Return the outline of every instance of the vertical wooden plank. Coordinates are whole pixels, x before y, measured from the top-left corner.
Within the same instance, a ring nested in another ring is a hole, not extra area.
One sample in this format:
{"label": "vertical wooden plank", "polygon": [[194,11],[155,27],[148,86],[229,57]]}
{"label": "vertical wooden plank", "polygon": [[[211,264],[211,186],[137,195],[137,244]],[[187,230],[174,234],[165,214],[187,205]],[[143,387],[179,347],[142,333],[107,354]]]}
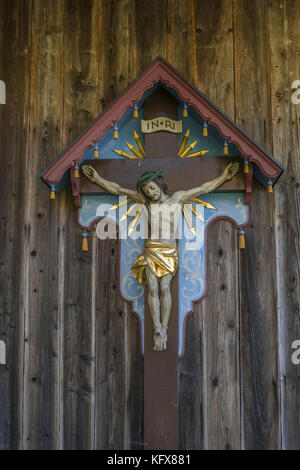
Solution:
{"label": "vertical wooden plank", "polygon": [[[239,356],[238,352],[239,334],[238,307],[237,303],[238,285],[237,277],[238,267],[236,239],[236,229],[230,224],[221,222],[211,227],[208,233],[208,245],[207,249],[208,263],[207,279],[208,289],[206,298],[200,303],[194,306],[194,312],[188,320],[186,330],[186,351],[181,363],[181,439],[183,448],[210,449],[239,448],[240,442]],[[194,21],[196,48],[197,74],[194,79],[197,87],[230,116],[234,118],[234,83],[233,48],[232,3],[226,0],[221,0],[210,4],[196,1],[194,7],[195,17]],[[220,310],[220,305],[226,305],[224,312]],[[228,402],[235,403],[234,407],[228,406]],[[218,295],[215,295],[216,284]]]}
{"label": "vertical wooden plank", "polygon": [[[127,363],[129,346],[126,324],[126,316],[123,302],[118,293],[119,245],[118,240],[97,240],[97,248],[98,272],[106,274],[98,278],[96,305],[97,319],[97,328],[96,332],[97,342],[97,389],[96,420],[97,424],[96,449],[121,449],[135,447],[127,436],[128,404],[128,380]],[[140,406],[137,401],[134,406]],[[132,315],[128,310],[127,314]]]}
{"label": "vertical wooden plank", "polygon": [[136,78],[136,74],[131,72],[131,79],[128,78],[128,72],[134,70],[136,60],[132,34],[130,27],[133,21],[131,17],[131,12],[134,7],[133,0],[124,0],[121,2],[114,0],[108,1],[102,0],[102,12],[98,27],[100,35],[100,60],[99,64],[100,84],[100,97],[102,109],[105,109],[129,84],[132,79]]}
{"label": "vertical wooden plank", "polygon": [[136,59],[138,66],[138,74],[144,71],[145,68],[159,55],[165,58],[166,50],[166,14],[167,0],[154,0],[150,2],[135,0],[135,10],[134,14],[135,22],[135,35]]}
{"label": "vertical wooden plank", "polygon": [[239,308],[238,275],[238,251],[236,231],[230,222],[220,221],[208,233],[208,258],[207,281],[208,285],[207,296],[203,303],[203,382],[204,404],[204,448],[209,449],[240,449],[240,386],[239,381],[240,377],[239,370],[239,317],[238,312]]}
{"label": "vertical wooden plank", "polygon": [[143,449],[144,442],[143,433],[143,419],[144,407],[143,392],[144,384],[143,365],[144,363],[142,355],[140,352],[140,330],[137,318],[132,314],[130,306],[126,302],[122,302],[123,310],[126,321],[124,341],[125,356],[125,394],[124,399],[126,412],[124,426],[124,449],[137,450]]}
{"label": "vertical wooden plank", "polygon": [[[140,449],[143,445],[143,362],[140,352],[138,320],[132,314],[128,305],[121,300],[118,291],[118,244],[113,240],[96,240],[96,287],[96,369],[95,448],[100,449]],[[121,2],[102,2],[102,11],[98,26],[100,33],[99,97],[103,109],[123,91],[135,77],[137,67],[135,56],[136,52],[134,26],[134,1],[125,0]],[[107,276],[102,275],[107,272]]]}
{"label": "vertical wooden plank", "polygon": [[[178,2],[167,1],[166,48],[166,59],[188,79],[195,84],[197,83],[197,75],[195,45],[195,27],[194,2],[190,1],[176,1]],[[179,360],[179,448],[202,448],[199,437],[199,431],[202,427],[202,419],[199,421],[199,413],[201,416],[201,399],[202,395],[199,394],[199,387],[200,374],[199,365],[200,357],[194,362],[194,348],[191,346],[187,346],[183,360]],[[193,345],[196,338],[198,339],[199,330],[195,330],[195,325],[192,318],[187,323],[186,331],[187,339],[186,344]],[[198,425],[194,426],[194,418]]]}
{"label": "vertical wooden plank", "polygon": [[[95,445],[95,375],[96,347],[95,322],[96,258],[97,254],[92,232],[89,236],[89,253],[83,253],[81,249],[82,241],[82,233],[76,222],[76,211],[69,187],[65,200],[66,208],[65,234],[66,244],[64,253],[65,271],[64,300],[65,322],[64,327],[65,349],[64,374],[64,449],[93,449]],[[98,26],[101,15],[101,2],[71,0],[64,3],[64,46],[63,50],[64,60],[64,146],[69,144],[97,115],[101,110],[99,99],[99,33]]]}
{"label": "vertical wooden plank", "polygon": [[25,234],[24,227],[24,215],[26,204],[27,187],[26,182],[26,167],[28,156],[27,136],[29,123],[28,117],[30,82],[29,66],[30,64],[31,2],[1,1],[0,6],[0,44],[1,54],[0,61],[1,79],[6,83],[6,105],[0,105],[0,156],[2,172],[1,187],[1,203],[0,278],[1,301],[0,310],[0,339],[6,343],[6,365],[0,365],[0,449],[17,449],[21,447],[22,431],[22,399],[24,351],[24,253],[22,248]]}
{"label": "vertical wooden plank", "polygon": [[233,42],[233,13],[232,0],[219,0],[204,5],[202,1],[196,0],[195,7],[195,23],[198,78],[197,87],[214,103],[222,109],[227,115],[233,119],[235,118],[234,72]]}
{"label": "vertical wooden plank", "polygon": [[196,85],[197,83],[198,73],[196,51],[196,45],[195,22],[197,8],[194,0],[178,0],[175,2],[167,1],[167,35],[166,39],[167,43],[166,59],[191,82]]}
{"label": "vertical wooden plank", "polygon": [[[243,447],[247,449],[276,449],[280,446],[279,435],[279,391],[277,355],[278,336],[277,327],[277,302],[275,262],[276,257],[274,233],[274,199],[257,182],[254,186],[250,211],[250,223],[246,231],[246,250],[240,255],[241,326],[241,367],[242,427]],[[267,1],[254,1],[250,3],[242,0],[235,0],[234,23],[235,55],[236,110],[237,122],[257,141],[272,153],[272,143],[270,99],[269,55],[267,28]]]}
{"label": "vertical wooden plank", "polygon": [[59,150],[58,144],[61,138],[62,92],[61,74],[62,70],[61,52],[62,44],[61,2],[48,2],[47,5],[41,2],[34,2],[32,16],[32,43],[30,79],[31,83],[29,153],[26,171],[26,190],[25,223],[26,237],[24,248],[26,256],[25,265],[25,343],[23,414],[23,449],[50,449],[54,447],[57,432],[55,415],[59,412],[56,391],[60,352],[57,348],[60,315],[57,304],[58,278],[58,245],[59,241],[58,210],[54,203],[50,208],[49,193],[41,183],[39,174]]}
{"label": "vertical wooden plank", "polygon": [[300,40],[299,33],[300,17],[299,4],[293,1],[268,2],[269,26],[269,37],[271,50],[270,61],[272,95],[271,96],[273,127],[273,137],[274,155],[286,166],[286,170],[275,189],[276,239],[277,261],[278,312],[279,330],[279,347],[281,398],[281,440],[283,449],[300,449],[300,394],[299,365],[293,364],[291,359],[292,351],[291,346],[294,341],[300,338],[299,307],[299,245],[298,240],[300,229],[298,205],[300,173],[299,159],[298,155],[300,135],[299,126],[300,110],[299,105],[292,103],[292,81],[299,80]]}

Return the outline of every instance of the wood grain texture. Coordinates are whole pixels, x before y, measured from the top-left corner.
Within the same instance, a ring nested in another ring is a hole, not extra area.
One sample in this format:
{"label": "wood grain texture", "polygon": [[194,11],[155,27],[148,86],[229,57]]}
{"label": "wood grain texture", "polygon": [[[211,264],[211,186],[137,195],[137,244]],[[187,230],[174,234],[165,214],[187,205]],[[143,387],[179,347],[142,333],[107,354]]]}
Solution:
{"label": "wood grain texture", "polygon": [[[279,414],[278,340],[277,315],[277,292],[275,263],[274,200],[259,184],[254,184],[253,197],[251,202],[250,223],[246,231],[246,250],[240,254],[240,290],[241,296],[240,311],[241,333],[241,385],[242,407],[242,447],[248,449],[276,449],[280,447]],[[268,150],[272,151],[272,138],[270,98],[269,47],[267,28],[267,2],[261,1],[248,2],[239,0],[234,2],[235,54],[236,118],[239,124]]]}
{"label": "wood grain texture", "polygon": [[[62,46],[62,2],[49,2],[49,12],[42,2],[34,2],[32,10],[30,88],[29,132],[28,137],[29,153],[26,165],[26,204],[24,209],[25,215],[26,237],[24,248],[26,257],[24,277],[25,291],[24,319],[25,330],[23,402],[23,449],[45,449],[54,448],[57,431],[56,427],[57,403],[55,399],[59,357],[57,347],[59,317],[58,304],[58,278],[57,274],[59,233],[58,222],[58,205],[49,206],[49,197],[41,184],[39,174],[42,169],[51,159],[52,155],[58,151],[62,133],[61,116],[62,89],[60,79],[62,68],[60,51]],[[47,220],[44,219],[47,210]]]}
{"label": "wood grain texture", "polygon": [[291,359],[293,342],[300,337],[299,306],[299,245],[298,241],[300,231],[299,208],[299,190],[300,174],[299,155],[300,129],[299,125],[300,107],[292,102],[292,82],[299,79],[300,39],[299,27],[300,17],[298,3],[291,1],[283,2],[269,2],[268,7],[270,44],[271,48],[270,61],[272,75],[271,90],[271,98],[273,125],[273,141],[274,153],[287,168],[285,173],[276,188],[275,196],[277,272],[279,334],[280,338],[279,349],[281,397],[281,444],[283,449],[300,449],[300,433],[299,429],[300,415],[300,394],[299,365],[293,364]]}
{"label": "wood grain texture", "polygon": [[[240,254],[238,264],[234,247],[236,231],[227,223],[218,222],[211,228],[208,244],[209,265],[208,282],[211,290],[187,321],[185,354],[180,364],[180,447],[184,449],[221,448],[300,449],[299,365],[291,364],[291,343],[300,337],[299,308],[299,141],[299,106],[291,103],[292,81],[299,80],[300,42],[298,0],[214,0],[167,0],[151,2],[132,0],[64,0],[44,2],[40,0],[1,0],[0,5],[0,77],[7,85],[7,104],[0,106],[1,212],[0,269],[1,276],[0,337],[7,345],[7,365],[0,365],[0,448],[50,449],[139,449],[143,447],[143,360],[139,354],[139,336],[137,320],[117,294],[117,242],[99,241],[93,231],[89,237],[89,253],[81,253],[81,232],[76,225],[76,215],[70,188],[63,192],[50,205],[48,188],[39,181],[39,173],[159,54],[166,59],[288,168],[275,189],[272,197],[258,184],[254,185],[245,252]],[[226,305],[226,313],[220,313],[220,304]]]}
{"label": "wood grain texture", "polygon": [[203,302],[203,374],[204,430],[204,444],[206,449],[240,449],[240,401],[239,314],[238,302],[239,298],[238,283],[238,262],[237,231],[229,221],[222,221],[211,227],[208,236],[208,267],[207,271],[208,283],[207,297]]}
{"label": "wood grain texture", "polygon": [[[97,252],[93,239],[94,233],[89,236],[89,250],[87,254],[81,251],[82,239],[82,231],[76,226],[76,214],[70,190],[65,203],[65,232],[73,235],[65,238],[64,261],[65,265],[63,301],[64,315],[64,345],[63,382],[64,396],[63,445],[64,449],[93,449],[95,445],[95,390],[96,346],[96,309],[95,304]],[[63,48],[64,66],[64,140],[69,144],[97,115],[101,111],[98,96],[99,73],[98,66],[100,41],[98,33],[98,26],[101,16],[101,6],[99,2],[75,0],[64,2],[64,44]]]}
{"label": "wood grain texture", "polygon": [[27,172],[28,154],[27,135],[29,127],[29,121],[28,117],[30,88],[29,83],[30,70],[31,24],[31,13],[30,2],[19,3],[14,1],[2,1],[0,5],[0,16],[1,78],[6,84],[6,104],[0,106],[0,158],[2,170],[1,177],[1,215],[0,222],[2,235],[0,242],[0,286],[1,294],[0,317],[0,338],[6,342],[6,365],[0,366],[0,449],[17,449],[21,447],[22,433],[22,403],[24,352],[24,325],[25,291],[24,287],[25,245],[28,233],[28,226],[24,220],[24,216],[27,199]]}
{"label": "wood grain texture", "polygon": [[[143,374],[141,367],[142,359],[139,355],[139,337],[136,320],[118,294],[118,276],[119,242],[111,240],[97,240],[98,277],[96,295],[96,335],[97,339],[96,350],[96,368],[96,449],[140,449],[142,440],[140,422],[136,423],[135,416],[140,416],[139,408],[142,401],[141,390]],[[130,364],[128,359],[134,356],[134,360]],[[134,430],[132,422],[137,426]],[[136,407],[135,413],[132,408]]]}
{"label": "wood grain texture", "polygon": [[[137,72],[140,73],[159,55],[165,58],[166,52],[166,32],[167,10],[167,0],[154,0],[150,2],[142,2],[138,0],[135,0],[134,19],[135,43],[136,55],[132,57],[132,60],[136,59],[139,68]],[[130,51],[130,56],[132,56],[132,51]]]}
{"label": "wood grain texture", "polygon": [[[237,298],[238,288],[236,248],[236,231],[231,224],[218,223],[209,230],[207,280],[209,288],[206,298],[199,304],[194,304],[194,311],[187,323],[186,344],[194,344],[188,348],[181,362],[181,439],[183,448],[210,449],[239,448],[240,442],[239,356],[237,350],[239,328]],[[194,18],[197,66],[197,73],[194,78],[196,86],[230,116],[234,117],[234,85],[232,9],[231,2],[218,1],[204,6],[202,1],[197,1],[194,7],[195,14]],[[234,408],[226,405],[230,396],[236,404]],[[223,301],[226,306],[226,311],[222,312],[220,306]],[[223,254],[218,255],[218,247]],[[228,323],[234,326],[228,329]]]}
{"label": "wood grain texture", "polygon": [[[143,445],[143,360],[140,354],[139,333],[138,321],[132,313],[129,305],[119,297],[118,288],[119,244],[113,240],[97,240],[96,289],[96,373],[95,381],[96,387],[95,414],[95,449],[141,449]],[[134,12],[135,6],[133,1],[126,0],[121,2],[102,2],[100,24],[101,28],[100,39],[100,78],[101,104],[104,108],[124,90],[141,70],[135,71],[136,64],[135,55],[137,51],[135,44],[134,16],[129,12]]]}

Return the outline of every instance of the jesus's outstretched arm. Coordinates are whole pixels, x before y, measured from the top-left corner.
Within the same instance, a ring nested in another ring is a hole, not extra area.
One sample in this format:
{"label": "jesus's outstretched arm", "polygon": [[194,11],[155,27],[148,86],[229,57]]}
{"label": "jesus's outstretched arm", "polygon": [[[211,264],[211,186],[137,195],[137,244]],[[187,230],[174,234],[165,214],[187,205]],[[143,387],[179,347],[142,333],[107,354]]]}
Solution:
{"label": "jesus's outstretched arm", "polygon": [[183,191],[178,191],[173,195],[178,201],[180,203],[202,194],[206,194],[212,192],[228,180],[232,179],[237,172],[239,168],[239,162],[229,164],[221,175],[215,179],[211,181],[204,183],[200,186]]}
{"label": "jesus's outstretched arm", "polygon": [[120,186],[118,183],[107,180],[101,177],[95,169],[90,165],[85,165],[81,168],[85,176],[90,179],[93,183],[97,184],[107,192],[115,195],[119,195],[126,196],[135,201],[140,203],[144,202],[143,196],[136,191]]}

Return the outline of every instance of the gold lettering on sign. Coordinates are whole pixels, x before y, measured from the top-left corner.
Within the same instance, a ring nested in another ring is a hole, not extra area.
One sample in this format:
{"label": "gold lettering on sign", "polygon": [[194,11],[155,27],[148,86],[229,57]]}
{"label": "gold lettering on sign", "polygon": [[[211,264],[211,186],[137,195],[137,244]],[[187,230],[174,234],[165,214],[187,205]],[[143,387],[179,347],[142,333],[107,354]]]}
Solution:
{"label": "gold lettering on sign", "polygon": [[166,117],[159,117],[151,120],[141,120],[141,129],[143,133],[151,133],[159,131],[166,131],[174,133],[181,133],[182,131],[182,121],[176,121]]}

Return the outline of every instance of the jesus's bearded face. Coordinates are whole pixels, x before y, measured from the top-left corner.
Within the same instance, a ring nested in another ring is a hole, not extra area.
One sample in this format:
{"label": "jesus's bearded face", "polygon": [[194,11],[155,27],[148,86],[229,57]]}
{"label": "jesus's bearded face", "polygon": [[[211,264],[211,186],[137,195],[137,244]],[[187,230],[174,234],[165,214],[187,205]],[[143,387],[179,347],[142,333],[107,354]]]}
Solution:
{"label": "jesus's bearded face", "polygon": [[156,201],[160,200],[162,194],[162,190],[155,181],[148,181],[150,182],[146,183],[142,186],[142,190],[145,195],[151,199],[151,200]]}

